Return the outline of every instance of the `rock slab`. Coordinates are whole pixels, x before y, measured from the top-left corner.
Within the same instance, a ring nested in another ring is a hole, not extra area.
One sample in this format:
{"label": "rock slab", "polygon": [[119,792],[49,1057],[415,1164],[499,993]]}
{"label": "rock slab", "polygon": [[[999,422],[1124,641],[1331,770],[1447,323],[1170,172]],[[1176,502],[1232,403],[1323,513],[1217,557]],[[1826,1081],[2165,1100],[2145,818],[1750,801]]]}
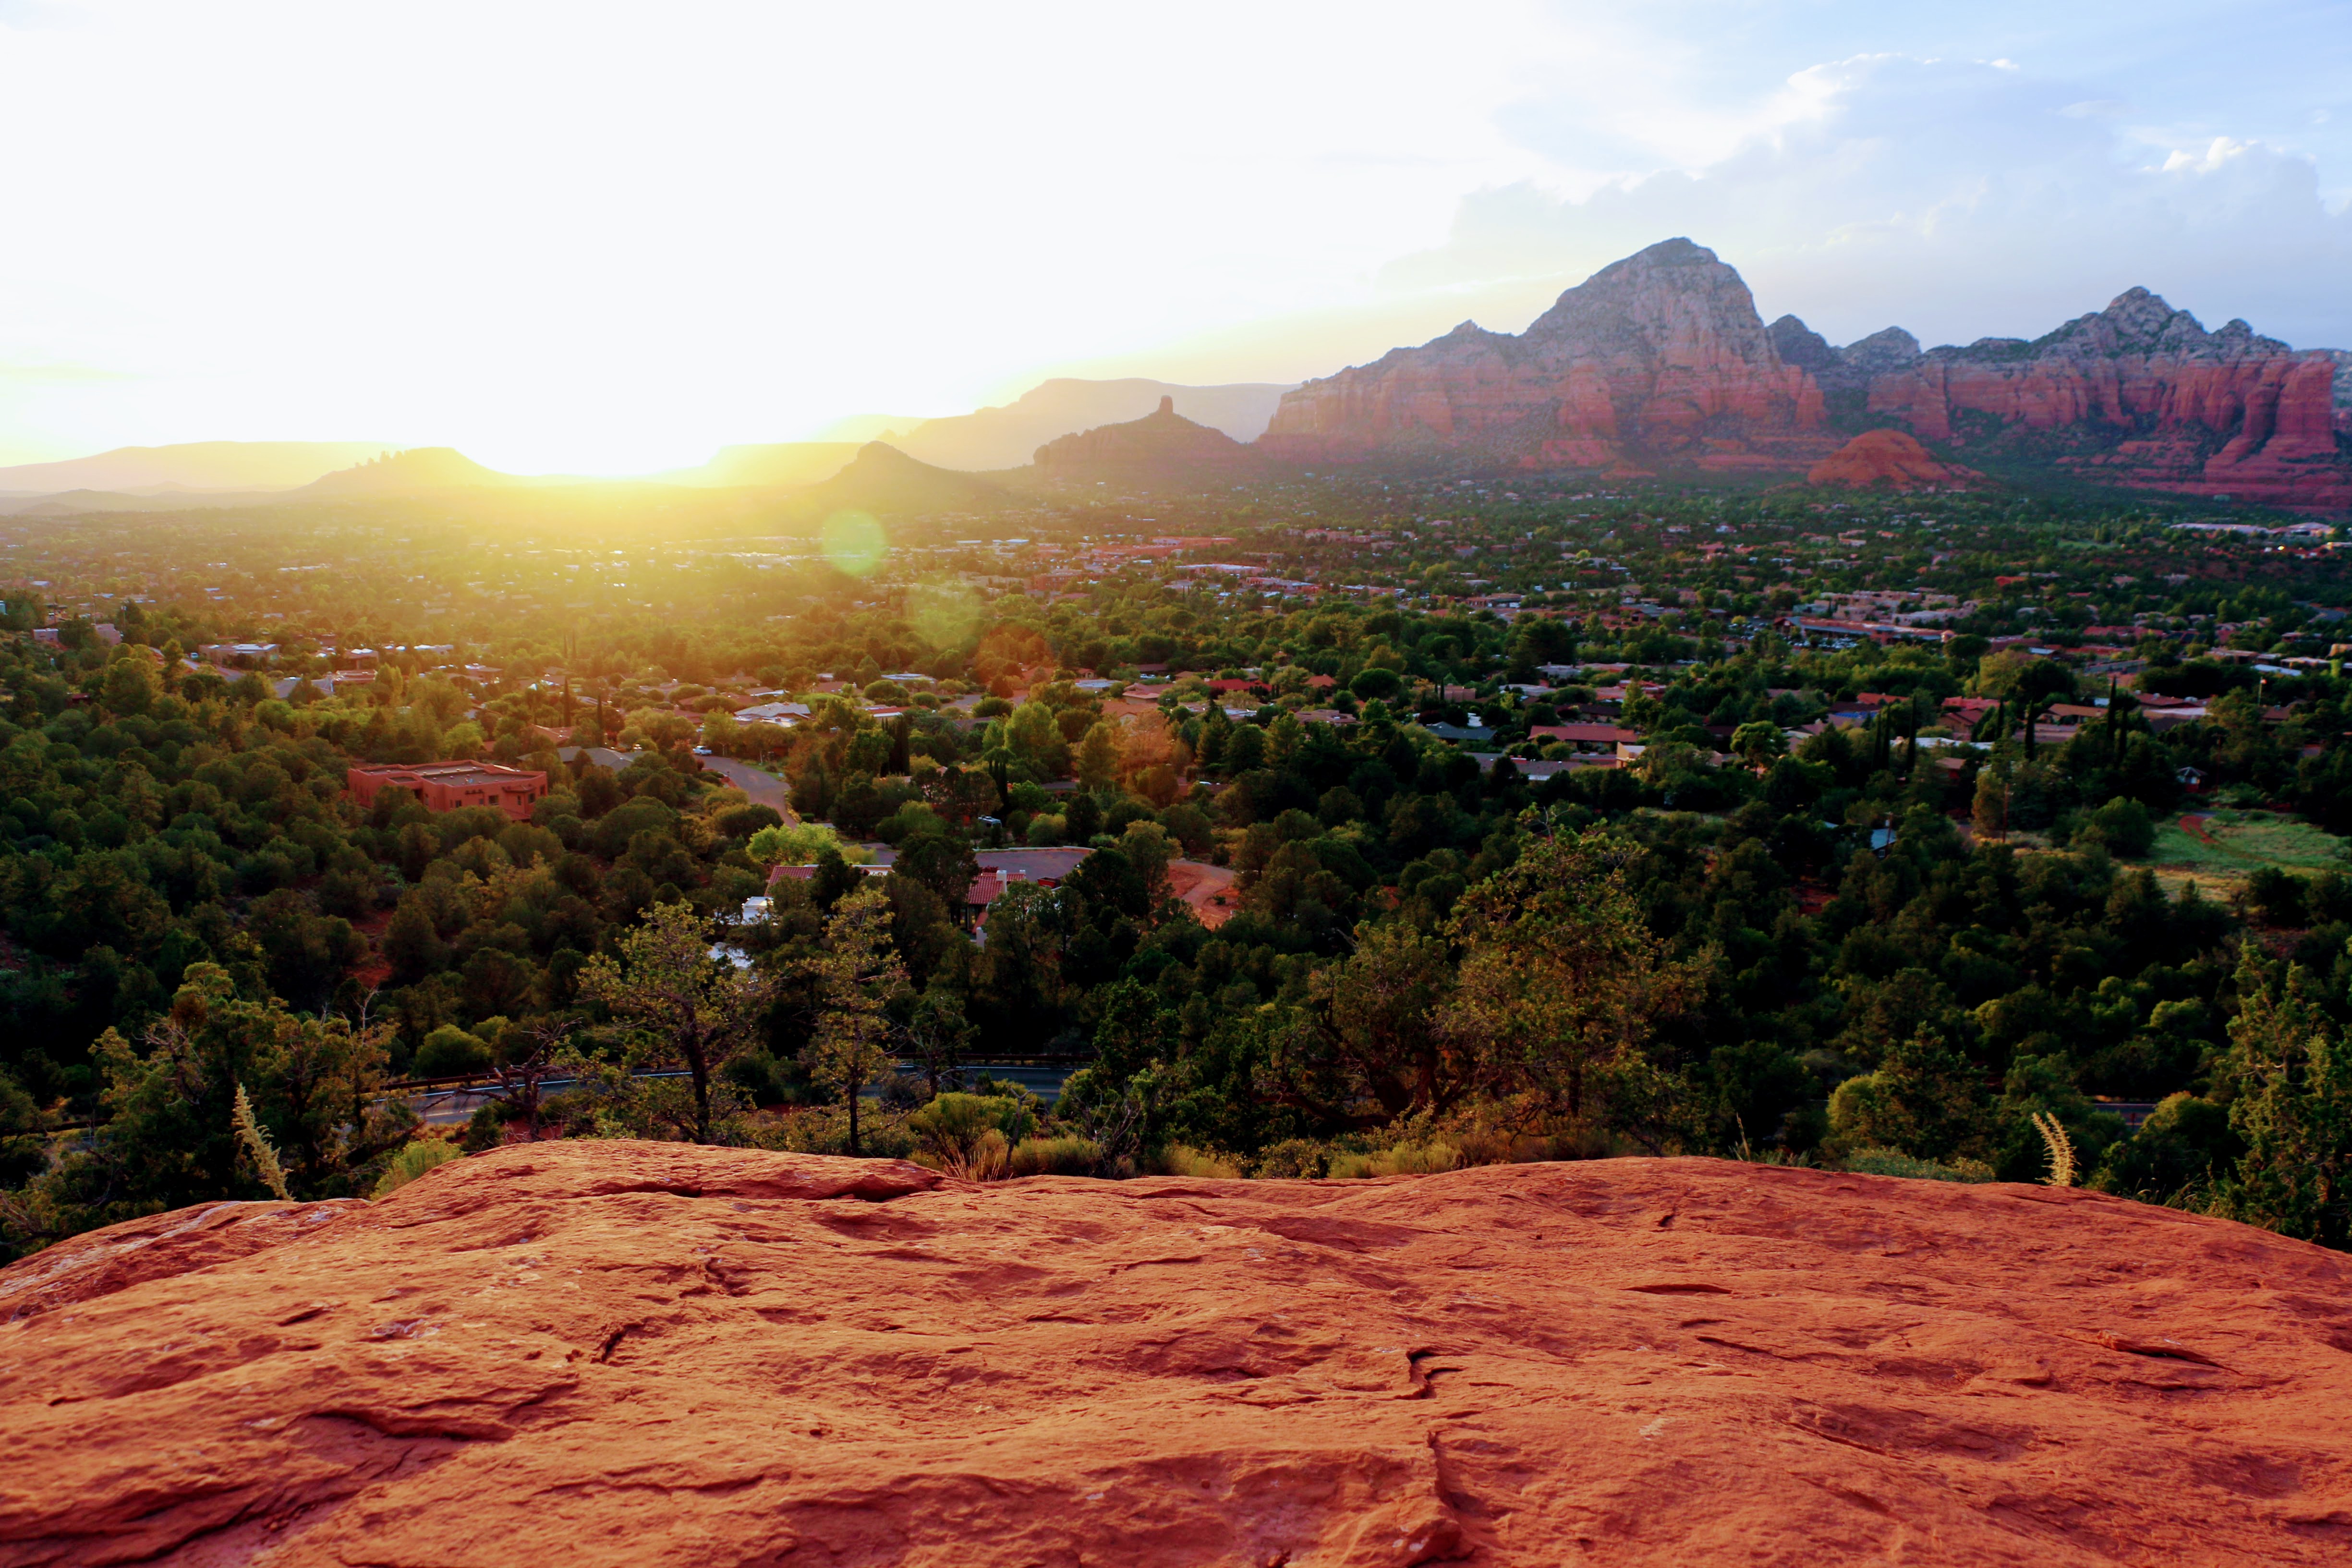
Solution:
{"label": "rock slab", "polygon": [[0,1272],[0,1563],[961,1565],[1566,1563],[2317,1564],[2352,1562],[2352,1265],[2340,1256],[2241,1226],[2074,1191],[1930,1184],[1689,1159],[1528,1165],[1363,1183],[1033,1180],[976,1188],[913,1166],[620,1142],[520,1146],[442,1166],[381,1204],[219,1205],[93,1234]]}

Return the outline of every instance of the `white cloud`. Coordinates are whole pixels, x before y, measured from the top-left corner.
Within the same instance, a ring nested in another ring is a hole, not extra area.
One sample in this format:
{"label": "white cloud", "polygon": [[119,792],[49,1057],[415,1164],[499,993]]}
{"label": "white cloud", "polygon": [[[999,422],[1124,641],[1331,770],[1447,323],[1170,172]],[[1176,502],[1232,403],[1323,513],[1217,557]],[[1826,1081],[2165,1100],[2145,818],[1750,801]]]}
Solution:
{"label": "white cloud", "polygon": [[853,410],[953,409],[1065,367],[1206,379],[1293,379],[1429,337],[1465,316],[1517,328],[1591,269],[1665,236],[1687,233],[1743,269],[1768,313],[1792,309],[1842,339],[1897,321],[1931,338],[2039,331],[2141,281],[2215,321],[2237,313],[2296,342],[2352,341],[2341,184],[2351,163],[2340,3],[2266,0],[2216,34],[2204,0],[2137,0],[2126,30],[2106,14],[2004,0],[1933,11],[1862,0],[1464,0],[1441,7],[1403,0],[1202,0],[1176,11],[1082,3],[866,7],[723,0],[687,6],[417,0],[395,13],[298,0],[0,2],[0,363],[97,366],[122,379],[0,387],[0,462],[50,458],[136,440],[385,437],[451,443],[499,466],[607,472],[693,461],[721,442],[786,437]]}
{"label": "white cloud", "polygon": [[2109,104],[2086,113],[2077,89],[2000,65],[1875,56],[1814,67],[1791,78],[1780,121],[1716,163],[1615,182],[1580,198],[1525,181],[1468,195],[1445,246],[1399,259],[1381,277],[1401,296],[1436,291],[1533,313],[1556,288],[1658,238],[1685,234],[1741,268],[1767,317],[1790,310],[1838,342],[1898,323],[1931,342],[2039,333],[2140,283],[2215,322],[2242,315],[2262,330],[2305,345],[2352,343],[2352,217],[2324,204],[2313,161],[2225,135],[2172,147],[2149,127],[2115,129]]}

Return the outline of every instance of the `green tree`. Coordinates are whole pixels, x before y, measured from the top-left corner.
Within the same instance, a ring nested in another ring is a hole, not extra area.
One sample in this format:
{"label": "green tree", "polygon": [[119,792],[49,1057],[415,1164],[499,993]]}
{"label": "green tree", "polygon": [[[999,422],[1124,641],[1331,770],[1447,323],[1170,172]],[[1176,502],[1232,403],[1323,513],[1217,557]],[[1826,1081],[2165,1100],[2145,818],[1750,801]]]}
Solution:
{"label": "green tree", "polygon": [[870,883],[843,897],[827,922],[822,949],[808,961],[817,993],[819,1019],[804,1059],[814,1079],[845,1096],[848,1112],[850,1153],[859,1152],[859,1103],[863,1089],[889,1067],[892,1027],[885,1009],[907,979],[889,936],[891,904],[883,888]]}
{"label": "green tree", "polygon": [[940,1095],[941,1080],[955,1072],[962,1056],[978,1037],[978,1030],[966,1015],[962,994],[947,985],[935,983],[915,996],[903,1029],[913,1061],[922,1069],[933,1097]]}
{"label": "green tree", "polygon": [[598,953],[583,965],[578,976],[578,994],[606,1008],[625,1029],[625,1059],[632,1066],[653,1065],[685,1068],[692,1082],[694,1142],[713,1142],[712,1077],[758,1041],[760,1019],[773,994],[773,983],[767,975],[714,953],[704,919],[683,902],[654,905],[641,923],[617,939],[618,956]]}
{"label": "green tree", "polygon": [[1553,833],[1536,837],[1510,868],[1470,888],[1450,921],[1450,937],[1463,951],[1457,987],[1440,1021],[1447,1035],[1475,1050],[1495,1093],[1517,1096],[1531,1109],[1563,1110],[1572,1121],[1609,1114],[1629,1126],[1641,1121],[1638,1107],[1655,1099],[1660,1087],[1644,1050],[1655,1023],[1686,1010],[1702,992],[1703,959],[1670,961],[1624,885],[1632,847],[1597,828],[1573,837]]}
{"label": "green tree", "polygon": [[856,846],[844,844],[837,831],[827,823],[804,821],[785,825],[771,825],[752,833],[745,851],[755,861],[764,865],[814,865],[828,847],[851,863],[862,863],[870,858],[869,852]]}
{"label": "green tree", "polygon": [[1441,1027],[1441,1017],[1453,994],[1456,956],[1445,942],[1401,921],[1359,927],[1353,952],[1313,974],[1308,983],[1308,1004],[1297,1026],[1276,1039],[1273,1051],[1279,1097],[1325,1122],[1369,1128],[1420,1113],[1444,1114],[1489,1082],[1489,1063],[1479,1036]]}
{"label": "green tree", "polygon": [[157,680],[143,651],[126,648],[108,667],[101,687],[101,699],[107,708],[119,715],[142,715],[147,713],[158,694]]}
{"label": "green tree", "polygon": [[1872,1147],[1894,1149],[1923,1159],[1940,1161],[1958,1155],[1981,1156],[1986,1125],[1985,1097],[1977,1073],[1966,1058],[1936,1035],[1921,1032],[1893,1044],[1876,1071],[1844,1080],[1832,1094],[1828,1113],[1835,1147],[1847,1152]]}
{"label": "green tree", "polygon": [[1069,747],[1060,731],[1054,709],[1034,699],[1023,703],[1006,721],[1006,745],[1040,780],[1064,777],[1069,767]]}
{"label": "green tree", "polygon": [[2306,970],[2290,964],[2283,976],[2265,968],[2252,945],[2246,945],[2236,973],[2242,1010],[2229,1026],[2231,1043],[2221,1073],[2234,1093],[2230,1108],[2230,1126],[2244,1142],[2245,1152],[2214,1194],[2219,1212],[2286,1235],[2341,1248],[2352,1244],[2352,1046],[2319,1005]]}
{"label": "green tree", "polygon": [[1760,773],[1769,768],[1772,761],[1786,752],[1786,739],[1778,726],[1766,721],[1751,721],[1738,725],[1731,736],[1731,751]]}
{"label": "green tree", "polygon": [[367,1191],[383,1160],[407,1138],[417,1121],[404,1102],[383,1097],[389,1030],[370,1022],[293,1014],[279,1000],[241,998],[227,970],[200,962],[189,966],[167,1013],[145,1032],[142,1051],[110,1027],[91,1049],[102,1083],[100,1124],[0,1212],[9,1241],[20,1248],[39,1246],[79,1231],[163,1210],[224,1199],[264,1195],[236,1132],[236,1102],[240,1083],[249,1092],[254,1117],[285,1161],[287,1181],[298,1200],[352,1195]]}
{"label": "green tree", "polygon": [[1118,727],[1109,721],[1098,721],[1087,730],[1079,746],[1075,764],[1076,777],[1088,790],[1108,790],[1117,784],[1123,757]]}

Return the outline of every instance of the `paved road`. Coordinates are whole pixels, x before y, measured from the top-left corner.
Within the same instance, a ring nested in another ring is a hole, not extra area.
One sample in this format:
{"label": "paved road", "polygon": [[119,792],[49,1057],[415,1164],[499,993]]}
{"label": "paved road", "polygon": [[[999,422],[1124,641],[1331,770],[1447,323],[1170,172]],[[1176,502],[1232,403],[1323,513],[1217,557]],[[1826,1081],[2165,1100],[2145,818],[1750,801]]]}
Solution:
{"label": "paved road", "polygon": [[745,791],[752,803],[768,805],[777,810],[789,825],[796,820],[788,804],[788,786],[786,782],[770,773],[733,760],[714,755],[699,758],[706,770],[717,773]]}
{"label": "paved road", "polygon": [[[713,755],[698,758],[706,770],[716,773],[744,791],[752,803],[769,805],[780,813],[788,825],[797,820],[788,803],[788,784],[775,775],[730,759]],[[628,765],[635,753],[625,753],[604,748],[591,748],[587,753],[592,761],[616,771]],[[579,754],[580,748],[559,748],[559,755],[568,763]]]}
{"label": "paved road", "polygon": [[[633,759],[635,753],[619,752],[604,746],[584,749],[590,761],[601,766],[616,771],[625,767]],[[560,747],[557,753],[563,762],[570,763],[580,755],[583,748]]]}
{"label": "paved road", "polygon": [[[426,1124],[440,1127],[463,1126],[479,1107],[506,1098],[495,1083],[477,1083],[439,1088],[395,1091],[387,1098],[404,1099]],[[964,1064],[961,1073],[967,1086],[983,1074],[1021,1084],[1050,1105],[1057,1100],[1063,1085],[1080,1064],[1003,1063],[973,1062]],[[541,1081],[542,1102],[574,1087],[571,1078],[551,1078]],[[633,1076],[642,1079],[682,1078],[688,1075],[676,1071],[642,1071]],[[896,1070],[908,1077],[920,1078],[917,1063],[896,1062]],[[866,1098],[878,1098],[879,1084],[868,1088]]]}

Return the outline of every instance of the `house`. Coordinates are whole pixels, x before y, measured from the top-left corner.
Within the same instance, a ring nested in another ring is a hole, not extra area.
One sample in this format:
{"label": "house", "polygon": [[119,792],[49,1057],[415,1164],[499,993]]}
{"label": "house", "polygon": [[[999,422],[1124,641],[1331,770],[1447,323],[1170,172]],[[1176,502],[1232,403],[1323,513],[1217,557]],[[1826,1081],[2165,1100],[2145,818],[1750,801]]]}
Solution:
{"label": "house", "polygon": [[493,763],[457,760],[418,764],[381,764],[354,767],[347,771],[347,786],[362,807],[371,805],[383,787],[394,786],[411,790],[429,810],[437,812],[470,806],[495,805],[518,821],[529,819],[534,803],[549,793],[545,772],[518,769]]}
{"label": "house", "polygon": [[1952,697],[1942,700],[1941,710],[1954,721],[1972,729],[2000,704],[1997,700],[1990,699],[1961,697]]}
{"label": "house", "polygon": [[765,724],[790,727],[811,716],[811,709],[808,704],[790,701],[773,701],[743,708],[734,714],[739,722]]}
{"label": "house", "polygon": [[1565,743],[1577,752],[1590,754],[1613,754],[1618,744],[1638,741],[1637,731],[1612,725],[1591,723],[1531,726],[1528,731],[1530,740]]}
{"label": "house", "polygon": [[274,658],[278,649],[278,645],[272,643],[232,643],[203,645],[198,652],[205,661],[222,667],[231,667],[239,658],[245,659],[249,664],[266,663]]}
{"label": "house", "polygon": [[1051,888],[1068,876],[1091,851],[1084,847],[1045,847],[975,851],[982,870],[967,892],[966,905],[983,941],[987,910],[1009,887],[1023,881]]}

